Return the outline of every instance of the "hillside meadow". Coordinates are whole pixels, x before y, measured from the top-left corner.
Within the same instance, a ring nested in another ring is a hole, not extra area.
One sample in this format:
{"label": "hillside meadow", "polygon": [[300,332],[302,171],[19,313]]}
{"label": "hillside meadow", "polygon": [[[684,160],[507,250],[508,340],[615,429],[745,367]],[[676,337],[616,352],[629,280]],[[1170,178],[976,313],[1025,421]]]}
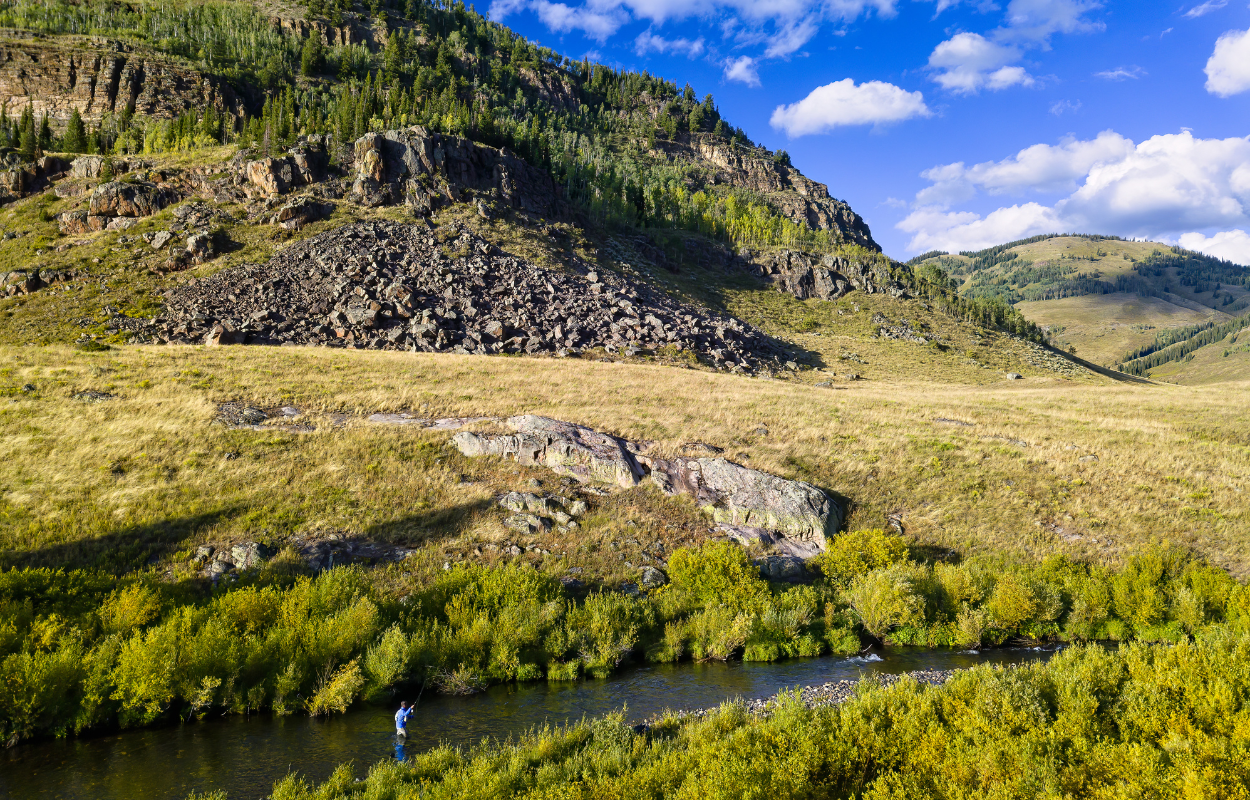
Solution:
{"label": "hillside meadow", "polygon": [[[897,525],[918,548],[1036,559],[1058,553],[1102,564],[1115,565],[1155,543],[1179,545],[1243,578],[1250,570],[1244,490],[1250,472],[1244,383],[1205,388],[1136,384],[1088,385],[1036,377],[984,386],[874,381],[831,382],[818,370],[777,381],[639,363],[278,348],[117,347],[96,353],[51,347],[0,350],[0,544],[7,565],[91,567],[125,571],[141,567],[177,568],[197,543],[269,539],[277,545],[292,534],[337,530],[382,541],[430,545],[432,558],[475,559],[478,545],[506,538],[493,496],[552,476],[508,464],[466,460],[447,444],[450,434],[369,424],[365,415],[405,409],[430,418],[537,413],[572,421],[674,451],[690,441],[720,446],[733,461],[817,484],[845,500],[851,530]],[[603,513],[576,536],[548,532],[541,549],[578,555],[607,579],[624,580],[633,554],[655,541],[695,542],[708,531],[694,505],[643,486],[602,498]],[[212,422],[222,401],[298,408],[311,433],[230,429]],[[114,394],[113,399],[87,403],[73,396],[87,390]]]}

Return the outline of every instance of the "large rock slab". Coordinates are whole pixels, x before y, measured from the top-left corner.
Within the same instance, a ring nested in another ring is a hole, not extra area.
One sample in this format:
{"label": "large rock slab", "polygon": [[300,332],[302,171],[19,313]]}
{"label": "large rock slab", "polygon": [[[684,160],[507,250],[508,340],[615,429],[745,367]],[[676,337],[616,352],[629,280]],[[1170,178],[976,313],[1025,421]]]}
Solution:
{"label": "large rock slab", "polygon": [[700,458],[654,459],[643,457],[639,459],[647,465],[651,479],[667,494],[690,494],[717,522],[782,533],[789,539],[823,550],[826,538],[834,534],[843,522],[840,507],[822,490],[805,482],[786,479],[736,464],[723,458]]}
{"label": "large rock slab", "polygon": [[544,466],[583,482],[609,484],[630,488],[649,476],[665,493],[692,495],[703,509],[738,541],[756,540],[778,552],[807,558],[825,549],[827,537],[834,535],[843,522],[842,510],[836,501],[818,487],[736,464],[723,458],[665,458],[646,456],[644,446],[578,425],[535,415],[522,415],[506,420],[513,433],[488,435],[463,430],[452,439],[460,452],[469,457],[496,456],[530,466]]}
{"label": "large rock slab", "polygon": [[646,476],[623,440],[582,426],[534,415],[511,417],[505,422],[515,433],[491,436],[462,430],[452,440],[464,455],[473,457],[490,455],[509,459],[528,466],[544,466],[561,475],[566,475],[582,482],[613,484],[628,488],[636,485]]}
{"label": "large rock slab", "polygon": [[110,217],[144,217],[153,215],[177,199],[172,191],[148,182],[132,182],[112,181],[97,186],[92,193],[88,212],[90,216]]}

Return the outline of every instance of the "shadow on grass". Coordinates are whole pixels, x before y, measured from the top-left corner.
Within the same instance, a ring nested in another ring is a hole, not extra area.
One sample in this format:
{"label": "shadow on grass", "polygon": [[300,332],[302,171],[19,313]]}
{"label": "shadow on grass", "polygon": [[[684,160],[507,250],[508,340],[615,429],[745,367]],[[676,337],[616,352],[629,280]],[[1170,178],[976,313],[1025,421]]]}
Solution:
{"label": "shadow on grass", "polygon": [[72,569],[94,569],[116,574],[122,574],[161,560],[182,547],[184,542],[204,529],[239,516],[246,510],[240,506],[230,506],[203,513],[123,528],[97,537],[49,545],[26,551],[11,551],[0,553],[0,568],[42,567]]}
{"label": "shadow on grass", "polygon": [[479,500],[474,502],[428,510],[372,525],[362,531],[360,538],[364,540],[385,542],[393,544],[424,544],[444,538],[453,538],[470,530],[482,515],[494,505],[488,500]]}

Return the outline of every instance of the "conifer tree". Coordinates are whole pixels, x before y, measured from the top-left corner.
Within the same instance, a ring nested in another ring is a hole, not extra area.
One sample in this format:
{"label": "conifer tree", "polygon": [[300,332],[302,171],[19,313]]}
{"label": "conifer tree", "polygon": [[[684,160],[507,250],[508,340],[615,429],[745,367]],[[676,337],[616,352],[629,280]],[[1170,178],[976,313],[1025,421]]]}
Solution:
{"label": "conifer tree", "polygon": [[82,118],[76,106],[72,111],[63,139],[62,148],[65,152],[74,153],[84,153],[87,148],[87,135]]}

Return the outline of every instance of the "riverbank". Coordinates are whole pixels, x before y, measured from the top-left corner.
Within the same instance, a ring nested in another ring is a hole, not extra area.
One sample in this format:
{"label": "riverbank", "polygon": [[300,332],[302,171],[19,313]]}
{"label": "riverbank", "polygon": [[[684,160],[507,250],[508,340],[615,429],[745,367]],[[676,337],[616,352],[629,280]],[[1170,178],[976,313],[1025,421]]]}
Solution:
{"label": "riverbank", "polygon": [[[274,786],[274,796],[289,800],[328,800],[420,796],[425,800],[488,798],[676,798],[929,797],[1245,797],[1250,791],[1244,732],[1250,723],[1250,635],[1223,629],[1167,648],[1135,643],[1111,651],[1095,645],[1067,648],[1048,661],[1016,669],[962,669],[934,687],[897,679],[892,685],[867,687],[839,703],[814,705],[780,697],[773,713],[751,714],[743,704],[727,704],[700,718],[672,719],[642,731],[625,726],[622,713],[587,719],[571,726],[535,729],[518,739],[466,748],[441,747],[403,762],[375,763],[361,781],[348,764],[319,786],[291,776]],[[826,697],[836,700],[842,692],[833,686]]]}
{"label": "riverbank", "polygon": [[[22,743],[0,752],[0,797],[21,797],[29,800],[184,800],[191,793],[227,792],[233,800],[246,800],[271,794],[274,783],[290,772],[310,782],[326,781],[341,763],[367,765],[396,758],[392,705],[355,704],[346,714],[319,718],[254,714],[249,716],[211,715],[199,721],[78,738]],[[896,675],[967,670],[981,664],[1018,665],[1053,657],[1054,652],[1020,648],[985,649],[977,653],[948,649],[893,648],[865,656],[790,659],[778,662],[721,662],[640,665],[625,669],[606,679],[498,685],[471,697],[423,693],[403,753],[412,759],[446,745],[469,750],[488,740],[500,745],[521,740],[535,729],[576,725],[582,721],[617,714],[630,723],[661,718],[668,708],[717,709],[724,702],[744,698],[773,699],[780,692],[802,687],[854,686],[863,676],[893,684]]]}
{"label": "riverbank", "polygon": [[[924,669],[898,673],[875,673],[855,679],[846,679],[818,684],[792,687],[774,695],[743,700],[742,705],[748,713],[766,716],[777,708],[783,693],[791,698],[797,698],[807,709],[812,709],[837,705],[854,698],[861,687],[867,685],[873,688],[891,686],[903,680],[910,680],[925,686],[940,686],[951,680],[964,667],[953,669]],[[665,720],[679,720],[700,719],[719,712],[721,706],[671,711],[651,718],[635,727],[636,731],[645,731]]]}

